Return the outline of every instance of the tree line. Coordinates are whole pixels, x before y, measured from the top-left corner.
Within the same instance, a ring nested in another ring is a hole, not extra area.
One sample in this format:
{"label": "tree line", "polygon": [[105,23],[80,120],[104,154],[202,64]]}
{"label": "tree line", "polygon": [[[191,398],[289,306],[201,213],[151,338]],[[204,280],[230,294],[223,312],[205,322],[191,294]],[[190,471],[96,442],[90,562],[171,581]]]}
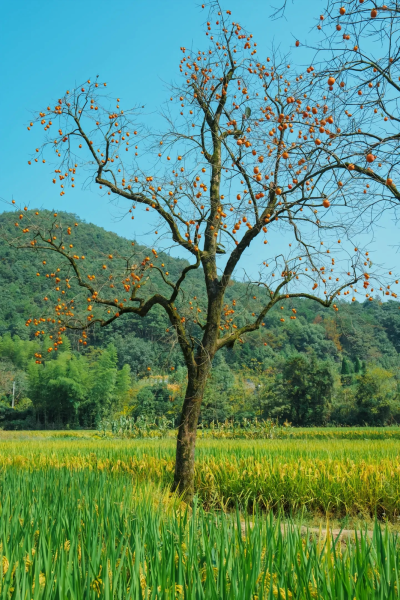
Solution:
{"label": "tree line", "polygon": [[[400,393],[398,373],[399,355],[389,339],[390,329],[381,328],[381,344],[366,345],[359,359],[357,339],[365,337],[363,331],[369,327],[370,305],[351,304],[343,308],[359,336],[350,341],[346,352],[337,348],[341,340],[346,340],[345,327],[341,335],[337,334],[336,344],[329,338],[331,326],[325,327],[319,315],[314,315],[313,322],[307,321],[307,306],[299,323],[269,329],[269,346],[258,340],[227,350],[216,357],[206,387],[199,424],[208,427],[211,423],[233,420],[239,425],[246,420],[273,419],[296,426],[351,425],[381,426],[400,422]],[[43,361],[36,360],[42,352],[40,342],[5,333],[0,339],[0,426],[8,429],[51,428],[98,428],[102,421],[128,415],[154,422],[160,417],[167,417],[171,427],[178,427],[187,379],[184,365],[178,359],[173,367],[166,368],[161,356],[153,361],[151,374],[142,368],[140,352],[131,352],[136,344],[148,357],[152,355],[156,342],[138,337],[115,335],[114,343],[89,345],[82,351],[73,348],[74,340],[64,336],[58,351]],[[374,311],[395,329],[398,307],[383,304]],[[370,361],[374,354],[378,360]]]}
{"label": "tree line", "polygon": [[[380,425],[398,422],[398,375],[400,363],[400,317],[398,303],[393,300],[383,302],[377,297],[374,302],[338,302],[338,311],[333,312],[308,299],[294,299],[282,310],[278,304],[265,316],[263,327],[232,347],[223,348],[214,358],[212,371],[208,377],[199,423],[206,426],[215,421],[276,418],[297,425]],[[57,351],[46,352],[51,343],[49,337],[41,338],[25,324],[33,314],[45,313],[48,294],[48,281],[35,275],[43,269],[42,254],[33,255],[31,263],[27,264],[24,253],[0,244],[0,275],[3,293],[0,297],[0,376],[1,417],[4,427],[96,427],[101,419],[125,414],[152,419],[163,415],[178,426],[187,379],[184,360],[177,347],[166,338],[169,321],[162,309],[155,307],[146,318],[132,316],[116,320],[106,329],[94,327],[84,340],[74,331],[64,333]],[[61,213],[62,217],[77,223],[76,246],[88,248],[86,260],[92,266],[92,256],[102,247],[112,246],[114,251],[122,253],[131,242],[67,213]],[[235,302],[237,323],[244,323],[261,305],[247,284],[234,281],[227,291],[229,304]],[[199,272],[195,271],[188,276],[184,286],[185,296],[176,300],[180,310],[190,312],[187,299],[196,297],[200,305],[206,302],[206,292]],[[172,276],[176,277],[188,262],[160,254]],[[0,223],[2,230],[13,227],[13,213],[2,213]],[[46,265],[51,275],[57,272],[57,260],[47,254]],[[160,291],[167,287],[160,277],[152,283]],[[137,245],[143,256],[149,255],[149,249]],[[11,409],[13,389],[16,410]],[[286,317],[295,310],[296,320]]]}

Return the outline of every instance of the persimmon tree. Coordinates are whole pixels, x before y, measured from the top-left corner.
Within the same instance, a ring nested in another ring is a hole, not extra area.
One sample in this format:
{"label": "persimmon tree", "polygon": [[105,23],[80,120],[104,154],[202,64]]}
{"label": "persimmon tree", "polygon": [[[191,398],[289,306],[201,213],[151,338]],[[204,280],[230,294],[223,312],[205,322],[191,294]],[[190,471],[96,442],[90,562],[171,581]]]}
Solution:
{"label": "persimmon tree", "polygon": [[369,196],[370,206],[378,204],[381,212],[389,208],[398,209],[400,198],[400,168],[399,161],[400,151],[399,116],[400,88],[400,6],[395,2],[381,5],[369,0],[353,0],[343,3],[338,0],[328,0],[325,10],[319,17],[317,27],[322,37],[315,47],[314,84],[322,90],[326,90],[329,100],[334,101],[341,117],[340,127],[346,120],[347,154],[347,162],[351,163],[350,170],[346,164],[341,167],[348,170],[343,181],[344,190],[362,186],[364,194]]}
{"label": "persimmon tree", "polygon": [[[314,82],[313,68],[296,72],[285,59],[274,57],[260,60],[253,37],[216,4],[211,5],[206,28],[207,47],[203,50],[181,48],[181,83],[171,86],[170,99],[163,111],[165,128],[155,133],[137,109],[123,110],[120,100],[109,97],[103,83],[96,79],[67,92],[40,112],[28,127],[40,124],[48,137],[36,150],[32,163],[55,161],[54,180],[62,197],[75,186],[80,174],[103,194],[109,195],[127,217],[140,219],[142,231],[148,228],[149,256],[139,256],[132,245],[132,255],[122,256],[103,248],[97,255],[97,269],[86,270],[85,256],[73,249],[74,223],[65,223],[55,215],[51,226],[44,226],[39,212],[21,210],[16,219],[16,234],[7,240],[14,246],[40,253],[52,252],[60,259],[57,271],[47,275],[56,295],[49,310],[53,313],[28,320],[39,336],[44,334],[43,323],[54,327],[52,351],[56,349],[65,330],[80,330],[83,344],[90,330],[133,315],[144,317],[157,305],[165,311],[171,324],[165,334],[179,344],[187,369],[187,387],[178,431],[174,487],[190,501],[194,492],[194,469],[196,434],[203,394],[216,352],[242,342],[245,336],[263,328],[265,315],[277,304],[282,310],[280,321],[296,319],[296,309],[290,307],[293,298],[307,298],[338,311],[337,299],[361,292],[372,302],[373,281],[384,284],[372,267],[368,253],[355,246],[353,239],[357,232],[370,225],[371,215],[365,212],[364,195],[351,187],[344,197],[339,172],[348,168],[347,151],[349,128],[338,128],[343,104],[333,94],[331,102]],[[248,311],[246,323],[234,321],[239,299],[226,303],[226,292],[250,248],[254,248],[248,281],[249,300],[257,300],[262,309]],[[167,239],[191,260],[173,281],[158,256]],[[201,270],[207,294],[206,306],[198,305],[196,295],[188,300],[182,291],[190,271]],[[151,286],[160,277],[169,292],[165,294]]]}

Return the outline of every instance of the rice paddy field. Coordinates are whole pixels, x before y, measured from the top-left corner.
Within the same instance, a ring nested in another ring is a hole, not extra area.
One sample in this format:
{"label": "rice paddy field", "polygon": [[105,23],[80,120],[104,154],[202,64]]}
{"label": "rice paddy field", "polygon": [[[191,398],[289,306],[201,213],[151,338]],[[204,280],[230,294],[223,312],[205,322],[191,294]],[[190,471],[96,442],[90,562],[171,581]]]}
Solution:
{"label": "rice paddy field", "polygon": [[[174,439],[120,440],[88,433],[0,432],[0,599],[144,599],[239,600],[284,599],[387,599],[400,597],[400,547],[396,524],[400,513],[400,437],[397,430],[357,430],[296,430],[296,435],[285,439],[249,440],[200,438],[197,449],[196,478],[197,500],[191,508],[169,492],[174,466]],[[356,519],[360,529],[347,539],[338,539],[330,533],[330,522],[340,519]],[[312,534],[297,526],[314,518],[323,523],[324,531]]]}

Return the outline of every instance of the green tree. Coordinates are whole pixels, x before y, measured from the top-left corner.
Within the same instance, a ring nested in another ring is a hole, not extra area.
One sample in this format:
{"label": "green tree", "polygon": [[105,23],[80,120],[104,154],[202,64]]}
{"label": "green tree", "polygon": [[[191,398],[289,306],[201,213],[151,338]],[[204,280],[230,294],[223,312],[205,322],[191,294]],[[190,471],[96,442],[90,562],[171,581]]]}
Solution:
{"label": "green tree", "polygon": [[392,373],[379,367],[373,367],[365,371],[359,378],[355,398],[357,412],[356,417],[357,423],[361,425],[378,426],[382,426],[386,424],[392,416],[399,412],[396,384]]}
{"label": "green tree", "polygon": [[178,416],[180,403],[173,404],[171,401],[172,399],[172,395],[166,384],[162,382],[151,385],[142,386],[137,395],[137,404],[133,412],[134,417],[145,416],[150,419],[154,419],[158,417],[166,416],[170,419],[174,419]]}
{"label": "green tree", "polygon": [[342,384],[348,386],[352,385],[353,381],[353,376],[352,374],[353,370],[351,362],[348,360],[346,356],[343,356],[341,370],[341,380]]}
{"label": "green tree", "polygon": [[285,365],[285,360],[280,360],[281,364],[277,364],[269,367],[264,371],[262,379],[262,386],[259,393],[259,400],[261,404],[261,418],[267,418],[277,419],[281,422],[292,419],[292,409],[289,396],[287,395],[286,384],[283,377],[283,369]]}
{"label": "green tree", "polygon": [[12,400],[14,397],[15,405],[18,408],[22,401],[26,402],[27,388],[27,376],[25,371],[17,368],[12,361],[5,359],[0,359],[0,402],[2,402],[8,406],[12,406]]}
{"label": "green tree", "polygon": [[97,423],[110,412],[115,395],[115,391],[117,378],[117,365],[118,359],[116,349],[113,344],[109,344],[106,350],[101,351],[98,360],[91,366],[90,381],[90,389],[88,399],[90,405],[89,414],[92,424]]}
{"label": "green tree", "polygon": [[214,421],[222,422],[233,417],[233,408],[231,395],[235,382],[234,376],[222,355],[216,355],[211,373],[208,379],[205,391],[201,412],[201,420],[204,424],[208,424]]}
{"label": "green tree", "polygon": [[295,356],[288,359],[283,370],[283,385],[290,409],[289,420],[295,425],[299,426],[316,425],[320,425],[324,422],[327,404],[330,400],[333,387],[333,377],[330,364],[323,361],[318,361],[313,355],[310,360],[307,356]]}
{"label": "green tree", "polygon": [[67,352],[59,353],[55,360],[48,361],[45,366],[31,362],[28,368],[29,394],[39,419],[43,420],[45,424],[54,423],[60,426],[70,423],[78,424],[78,414],[80,406],[87,396],[87,360],[81,356],[75,356]]}
{"label": "green tree", "polygon": [[136,417],[141,416],[145,416],[150,419],[154,419],[156,415],[155,402],[155,397],[153,391],[153,386],[143,386],[139,391],[136,398],[137,402],[136,406],[132,414]]}
{"label": "green tree", "polygon": [[347,376],[351,374],[350,366],[349,363],[348,359],[344,356],[342,359],[341,374],[343,376]]}
{"label": "green tree", "polygon": [[124,405],[128,403],[129,399],[129,395],[131,388],[131,381],[130,366],[126,364],[117,372],[115,389],[115,393],[117,398],[120,405]]}
{"label": "green tree", "polygon": [[31,341],[23,340],[17,335],[12,336],[8,333],[0,338],[0,357],[6,358],[12,362],[14,366],[21,369],[26,368],[28,362],[40,348],[40,343],[37,341]]}

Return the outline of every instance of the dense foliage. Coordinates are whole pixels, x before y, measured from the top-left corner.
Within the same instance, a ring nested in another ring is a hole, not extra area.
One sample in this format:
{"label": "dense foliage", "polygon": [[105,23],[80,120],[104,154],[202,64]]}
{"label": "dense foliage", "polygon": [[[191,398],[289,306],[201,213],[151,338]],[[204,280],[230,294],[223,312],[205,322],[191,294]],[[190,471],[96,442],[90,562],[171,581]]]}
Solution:
{"label": "dense foliage", "polygon": [[[0,247],[0,277],[2,292],[0,299],[0,408],[3,425],[10,428],[33,427],[93,427],[106,417],[131,414],[135,417],[143,415],[151,419],[164,416],[176,424],[183,399],[186,374],[179,351],[165,336],[168,323],[163,312],[156,306],[145,319],[128,314],[105,329],[94,329],[85,340],[73,332],[66,334],[57,352],[45,353],[49,340],[41,340],[25,322],[33,317],[47,319],[47,303],[57,300],[56,283],[49,293],[49,286],[57,272],[57,259],[47,254],[19,252],[2,243]],[[283,308],[276,306],[267,315],[262,329],[216,355],[203,402],[201,419],[203,424],[230,419],[276,418],[303,426],[331,423],[381,425],[400,421],[398,377],[400,361],[400,317],[398,303],[394,301],[381,302],[378,298],[373,302],[339,302],[339,311],[333,311],[307,300],[294,300]],[[100,248],[131,249],[131,241],[84,222],[74,215],[60,215],[77,225],[74,241],[78,252],[80,247],[88,249],[87,262]],[[235,303],[237,323],[259,307],[250,286],[236,282],[228,289],[227,302]],[[199,306],[205,305],[205,292],[200,272],[194,271],[188,276],[179,299],[181,311],[192,309],[191,299],[195,296]],[[163,256],[173,279],[179,274],[186,261]],[[4,231],[13,227],[14,216],[11,212],[0,215],[0,225]],[[145,284],[161,290],[165,283],[154,273]],[[293,309],[297,319],[281,317]],[[136,251],[145,255],[148,250],[136,244]],[[13,394],[16,410],[11,408]]]}

